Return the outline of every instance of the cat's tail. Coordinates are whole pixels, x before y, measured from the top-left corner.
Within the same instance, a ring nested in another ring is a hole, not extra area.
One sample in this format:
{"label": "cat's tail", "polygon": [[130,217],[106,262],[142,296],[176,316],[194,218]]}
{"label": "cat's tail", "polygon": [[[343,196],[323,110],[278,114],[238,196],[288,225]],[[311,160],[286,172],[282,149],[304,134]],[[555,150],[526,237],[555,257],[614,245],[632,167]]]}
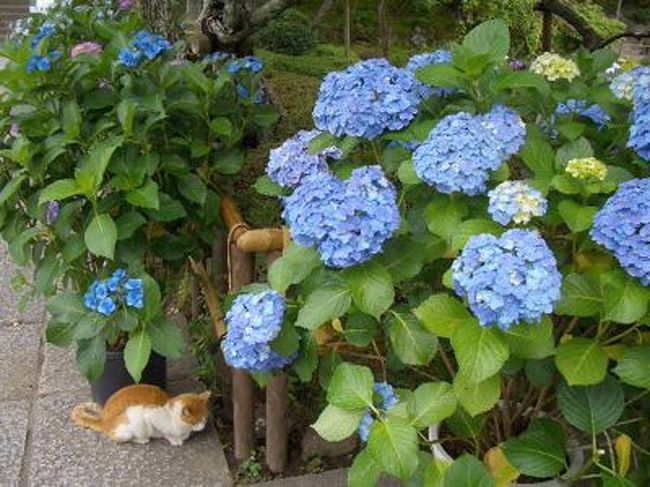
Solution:
{"label": "cat's tail", "polygon": [[103,431],[102,424],[102,409],[100,405],[91,402],[76,404],[71,413],[71,418],[75,424],[79,426],[92,429],[98,431]]}

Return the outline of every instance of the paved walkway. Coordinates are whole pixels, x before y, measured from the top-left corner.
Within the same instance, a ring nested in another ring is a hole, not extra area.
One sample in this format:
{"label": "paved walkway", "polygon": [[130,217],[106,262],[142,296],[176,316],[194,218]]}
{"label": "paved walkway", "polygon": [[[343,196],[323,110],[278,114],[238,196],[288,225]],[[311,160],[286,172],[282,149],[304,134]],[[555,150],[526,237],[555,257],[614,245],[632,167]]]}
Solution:
{"label": "paved walkway", "polygon": [[[161,486],[231,486],[230,475],[220,442],[213,428],[196,436],[179,449],[160,440],[146,445],[116,445],[93,432],[72,427],[68,414],[75,403],[89,400],[89,387],[74,366],[74,349],[63,350],[44,343],[45,312],[41,302],[31,302],[24,311],[19,310],[18,298],[11,288],[11,280],[16,271],[7,254],[4,245],[0,245],[0,486]],[[170,393],[201,389],[193,376],[191,357],[187,357],[169,365]]]}

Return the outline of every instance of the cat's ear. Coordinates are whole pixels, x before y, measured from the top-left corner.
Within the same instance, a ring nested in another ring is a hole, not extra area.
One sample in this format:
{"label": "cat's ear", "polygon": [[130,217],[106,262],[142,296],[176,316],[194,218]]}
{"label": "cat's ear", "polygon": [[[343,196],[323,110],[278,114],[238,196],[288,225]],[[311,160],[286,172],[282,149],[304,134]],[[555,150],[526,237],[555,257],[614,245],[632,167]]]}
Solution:
{"label": "cat's ear", "polygon": [[209,390],[207,390],[205,391],[199,395],[200,398],[206,401],[210,398],[211,394],[211,391]]}

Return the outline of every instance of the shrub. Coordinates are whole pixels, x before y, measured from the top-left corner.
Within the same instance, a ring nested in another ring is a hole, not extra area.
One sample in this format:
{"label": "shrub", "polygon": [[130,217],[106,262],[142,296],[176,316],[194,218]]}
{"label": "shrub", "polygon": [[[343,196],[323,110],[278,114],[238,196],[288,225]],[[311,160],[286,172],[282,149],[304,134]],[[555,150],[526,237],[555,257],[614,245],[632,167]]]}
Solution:
{"label": "shrub", "polygon": [[[145,32],[138,16],[122,10],[113,11],[103,3],[73,2],[32,18],[28,29],[3,46],[0,54],[9,60],[1,74],[6,90],[0,102],[0,129],[5,135],[0,153],[4,169],[0,205],[0,228],[14,260],[21,265],[33,264],[35,291],[48,296],[67,285],[74,293],[54,296],[48,308],[54,317],[48,329],[48,339],[60,345],[79,339],[80,347],[129,346],[128,337],[150,336],[157,351],[165,352],[154,325],[162,312],[161,303],[187,291],[187,286],[176,286],[172,280],[190,256],[200,259],[213,240],[215,228],[219,226],[219,196],[244,165],[244,143],[264,133],[277,118],[273,108],[264,103],[259,81],[260,62],[256,59],[184,62],[180,45],[173,45],[156,34]],[[113,312],[110,300],[102,307],[83,308],[82,297],[93,281],[107,278],[118,268],[144,280],[144,314],[130,319],[128,306],[118,319],[105,320],[88,330],[88,321]],[[83,372],[91,380],[102,372],[103,354],[96,353],[91,362],[79,362]],[[126,356],[130,372],[147,363],[147,350]],[[161,298],[157,283],[148,275],[154,275],[163,288]]]}
{"label": "shrub", "polygon": [[[295,361],[289,369],[307,383],[316,372],[329,402],[312,427],[326,440],[337,441],[358,433],[363,442],[347,477],[351,486],[375,485],[383,472],[412,485],[495,485],[495,477],[504,483],[557,477],[565,473],[568,439],[589,451],[590,461],[567,479],[602,477],[604,484],[646,485],[647,458],[630,450],[632,444],[647,450],[646,430],[638,422],[648,408],[650,357],[644,330],[648,322],[650,259],[650,178],[647,106],[650,80],[641,70],[623,79],[634,88],[609,90],[615,53],[580,51],[570,58],[548,55],[538,58],[529,71],[514,71],[505,64],[511,41],[505,22],[494,19],[476,27],[452,50],[449,62],[420,67],[414,76],[428,86],[450,90],[420,90],[407,70],[376,61],[372,63],[374,97],[364,97],[366,62],[329,76],[321,88],[314,119],[320,135],[292,138],[290,147],[300,155],[300,179],[296,188],[277,186],[276,156],[257,189],[283,197],[284,218],[295,241],[271,267],[267,286],[284,296],[287,311],[280,334],[270,344],[271,350]],[[376,125],[397,107],[406,107],[398,124]],[[307,145],[320,164],[303,164],[307,157],[297,144]],[[438,453],[446,447],[458,457],[452,464]],[[421,97],[414,119],[411,109],[414,93]],[[395,207],[399,212],[399,224],[392,224]],[[352,119],[354,131],[343,129]]]}
{"label": "shrub", "polygon": [[297,56],[307,53],[315,44],[315,38],[309,20],[303,15],[295,9],[288,9],[278,18],[270,23],[260,32],[259,37],[260,44],[270,51],[282,54]]}

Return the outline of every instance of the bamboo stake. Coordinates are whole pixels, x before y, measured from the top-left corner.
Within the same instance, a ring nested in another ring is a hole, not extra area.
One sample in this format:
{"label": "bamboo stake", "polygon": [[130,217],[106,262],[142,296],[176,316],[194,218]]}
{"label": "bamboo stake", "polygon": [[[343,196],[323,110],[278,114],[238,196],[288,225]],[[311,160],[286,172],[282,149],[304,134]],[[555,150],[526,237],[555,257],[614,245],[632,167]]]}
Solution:
{"label": "bamboo stake", "polygon": [[[245,371],[233,368],[232,375],[232,396],[234,431],[234,442],[235,458],[240,461],[246,460],[252,453],[254,437],[254,405],[253,384],[250,375]],[[230,243],[230,291],[236,291],[253,281],[253,263],[252,256],[238,249],[236,245]]]}
{"label": "bamboo stake", "polygon": [[[288,417],[287,412],[288,390],[288,381],[286,372],[280,371],[274,375],[267,386],[266,393],[266,462],[271,472],[276,473],[282,472],[285,468],[287,464],[288,450]],[[268,267],[280,256],[280,252],[270,252],[268,255]]]}

